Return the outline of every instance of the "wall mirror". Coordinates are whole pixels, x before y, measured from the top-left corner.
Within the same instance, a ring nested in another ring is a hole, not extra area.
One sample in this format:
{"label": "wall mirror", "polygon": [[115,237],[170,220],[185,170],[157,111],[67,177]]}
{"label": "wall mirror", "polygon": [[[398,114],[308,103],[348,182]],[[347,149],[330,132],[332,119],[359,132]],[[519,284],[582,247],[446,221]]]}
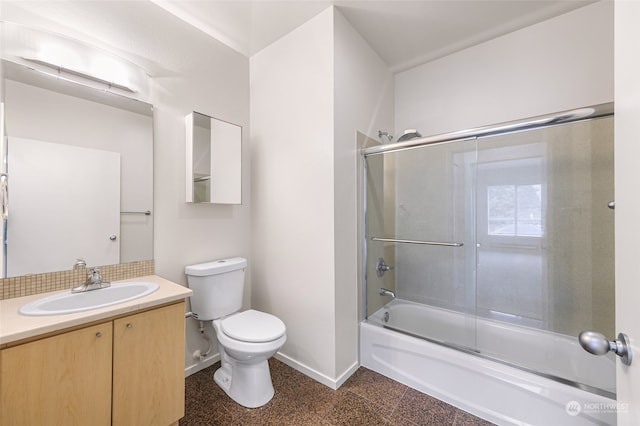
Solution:
{"label": "wall mirror", "polygon": [[5,224],[2,276],[7,277],[72,269],[78,259],[83,259],[88,267],[153,259],[153,112],[150,104],[41,73],[23,65],[2,59],[5,112],[5,144],[3,148],[9,184],[9,212]]}
{"label": "wall mirror", "polygon": [[241,149],[242,127],[195,111],[185,117],[186,131],[186,201],[192,203],[242,204],[241,192]]}

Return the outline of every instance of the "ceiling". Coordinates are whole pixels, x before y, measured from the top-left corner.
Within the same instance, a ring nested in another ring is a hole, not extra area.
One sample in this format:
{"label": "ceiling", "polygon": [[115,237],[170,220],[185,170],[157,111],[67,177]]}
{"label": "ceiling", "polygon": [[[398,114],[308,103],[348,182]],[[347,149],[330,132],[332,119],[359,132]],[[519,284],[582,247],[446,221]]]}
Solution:
{"label": "ceiling", "polygon": [[395,72],[410,68],[592,3],[596,0],[358,0],[352,1],[288,0],[158,0],[2,0],[2,19],[31,25],[54,32],[62,32],[68,36],[111,51],[140,65],[151,75],[163,76],[193,61],[192,51],[228,46],[245,56],[250,57],[333,4],[388,65]]}
{"label": "ceiling", "polygon": [[251,56],[333,4],[390,67],[394,71],[406,69],[559,15],[594,2],[595,0],[413,0],[408,1],[396,0],[323,1],[303,0],[274,1],[268,0],[242,0],[230,1],[208,0],[150,0],[155,4],[246,56]]}

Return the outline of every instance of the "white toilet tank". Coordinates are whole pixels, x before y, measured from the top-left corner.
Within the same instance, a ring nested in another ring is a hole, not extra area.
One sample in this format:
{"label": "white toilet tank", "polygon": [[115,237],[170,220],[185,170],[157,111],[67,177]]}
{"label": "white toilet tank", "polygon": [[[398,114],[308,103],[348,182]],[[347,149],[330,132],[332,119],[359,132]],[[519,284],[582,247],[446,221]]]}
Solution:
{"label": "white toilet tank", "polygon": [[216,319],[240,310],[242,306],[244,283],[244,273],[248,261],[243,258],[237,257],[188,266],[184,269],[188,280],[188,286],[193,292],[191,299],[191,310],[198,315],[198,319],[203,321]]}

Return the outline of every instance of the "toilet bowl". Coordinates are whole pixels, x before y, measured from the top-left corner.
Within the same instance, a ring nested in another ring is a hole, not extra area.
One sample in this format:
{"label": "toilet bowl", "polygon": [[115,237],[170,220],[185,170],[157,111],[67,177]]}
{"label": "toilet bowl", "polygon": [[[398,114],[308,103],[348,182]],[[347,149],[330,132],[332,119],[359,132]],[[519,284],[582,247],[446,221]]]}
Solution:
{"label": "toilet bowl", "polygon": [[221,319],[214,320],[213,325],[216,332],[221,358],[221,368],[214,373],[214,380],[230,397],[243,406],[251,408],[262,406],[272,399],[274,392],[269,369],[268,361],[282,346],[286,340],[284,323],[274,316],[254,310],[249,310]]}
{"label": "toilet bowl", "polygon": [[260,407],[270,401],[274,394],[268,361],[282,346],[286,340],[286,328],[284,323],[274,315],[251,309],[240,312],[244,282],[244,270],[247,264],[244,258],[232,258],[185,267],[189,286],[193,291],[191,298],[191,308],[201,321],[211,320],[216,334],[221,360],[221,366],[214,374],[214,380],[234,401],[248,408]]}

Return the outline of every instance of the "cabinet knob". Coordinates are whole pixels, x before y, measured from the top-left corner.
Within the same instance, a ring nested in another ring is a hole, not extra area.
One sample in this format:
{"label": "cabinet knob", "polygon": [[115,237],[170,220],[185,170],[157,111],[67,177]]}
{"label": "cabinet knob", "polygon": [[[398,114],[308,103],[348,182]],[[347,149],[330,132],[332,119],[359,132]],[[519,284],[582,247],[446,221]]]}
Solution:
{"label": "cabinet knob", "polygon": [[126,326],[127,328],[131,328],[134,326],[130,323],[127,323]]}
{"label": "cabinet knob", "polygon": [[97,339],[98,338],[102,337],[102,333],[101,332],[97,332],[96,335]]}

